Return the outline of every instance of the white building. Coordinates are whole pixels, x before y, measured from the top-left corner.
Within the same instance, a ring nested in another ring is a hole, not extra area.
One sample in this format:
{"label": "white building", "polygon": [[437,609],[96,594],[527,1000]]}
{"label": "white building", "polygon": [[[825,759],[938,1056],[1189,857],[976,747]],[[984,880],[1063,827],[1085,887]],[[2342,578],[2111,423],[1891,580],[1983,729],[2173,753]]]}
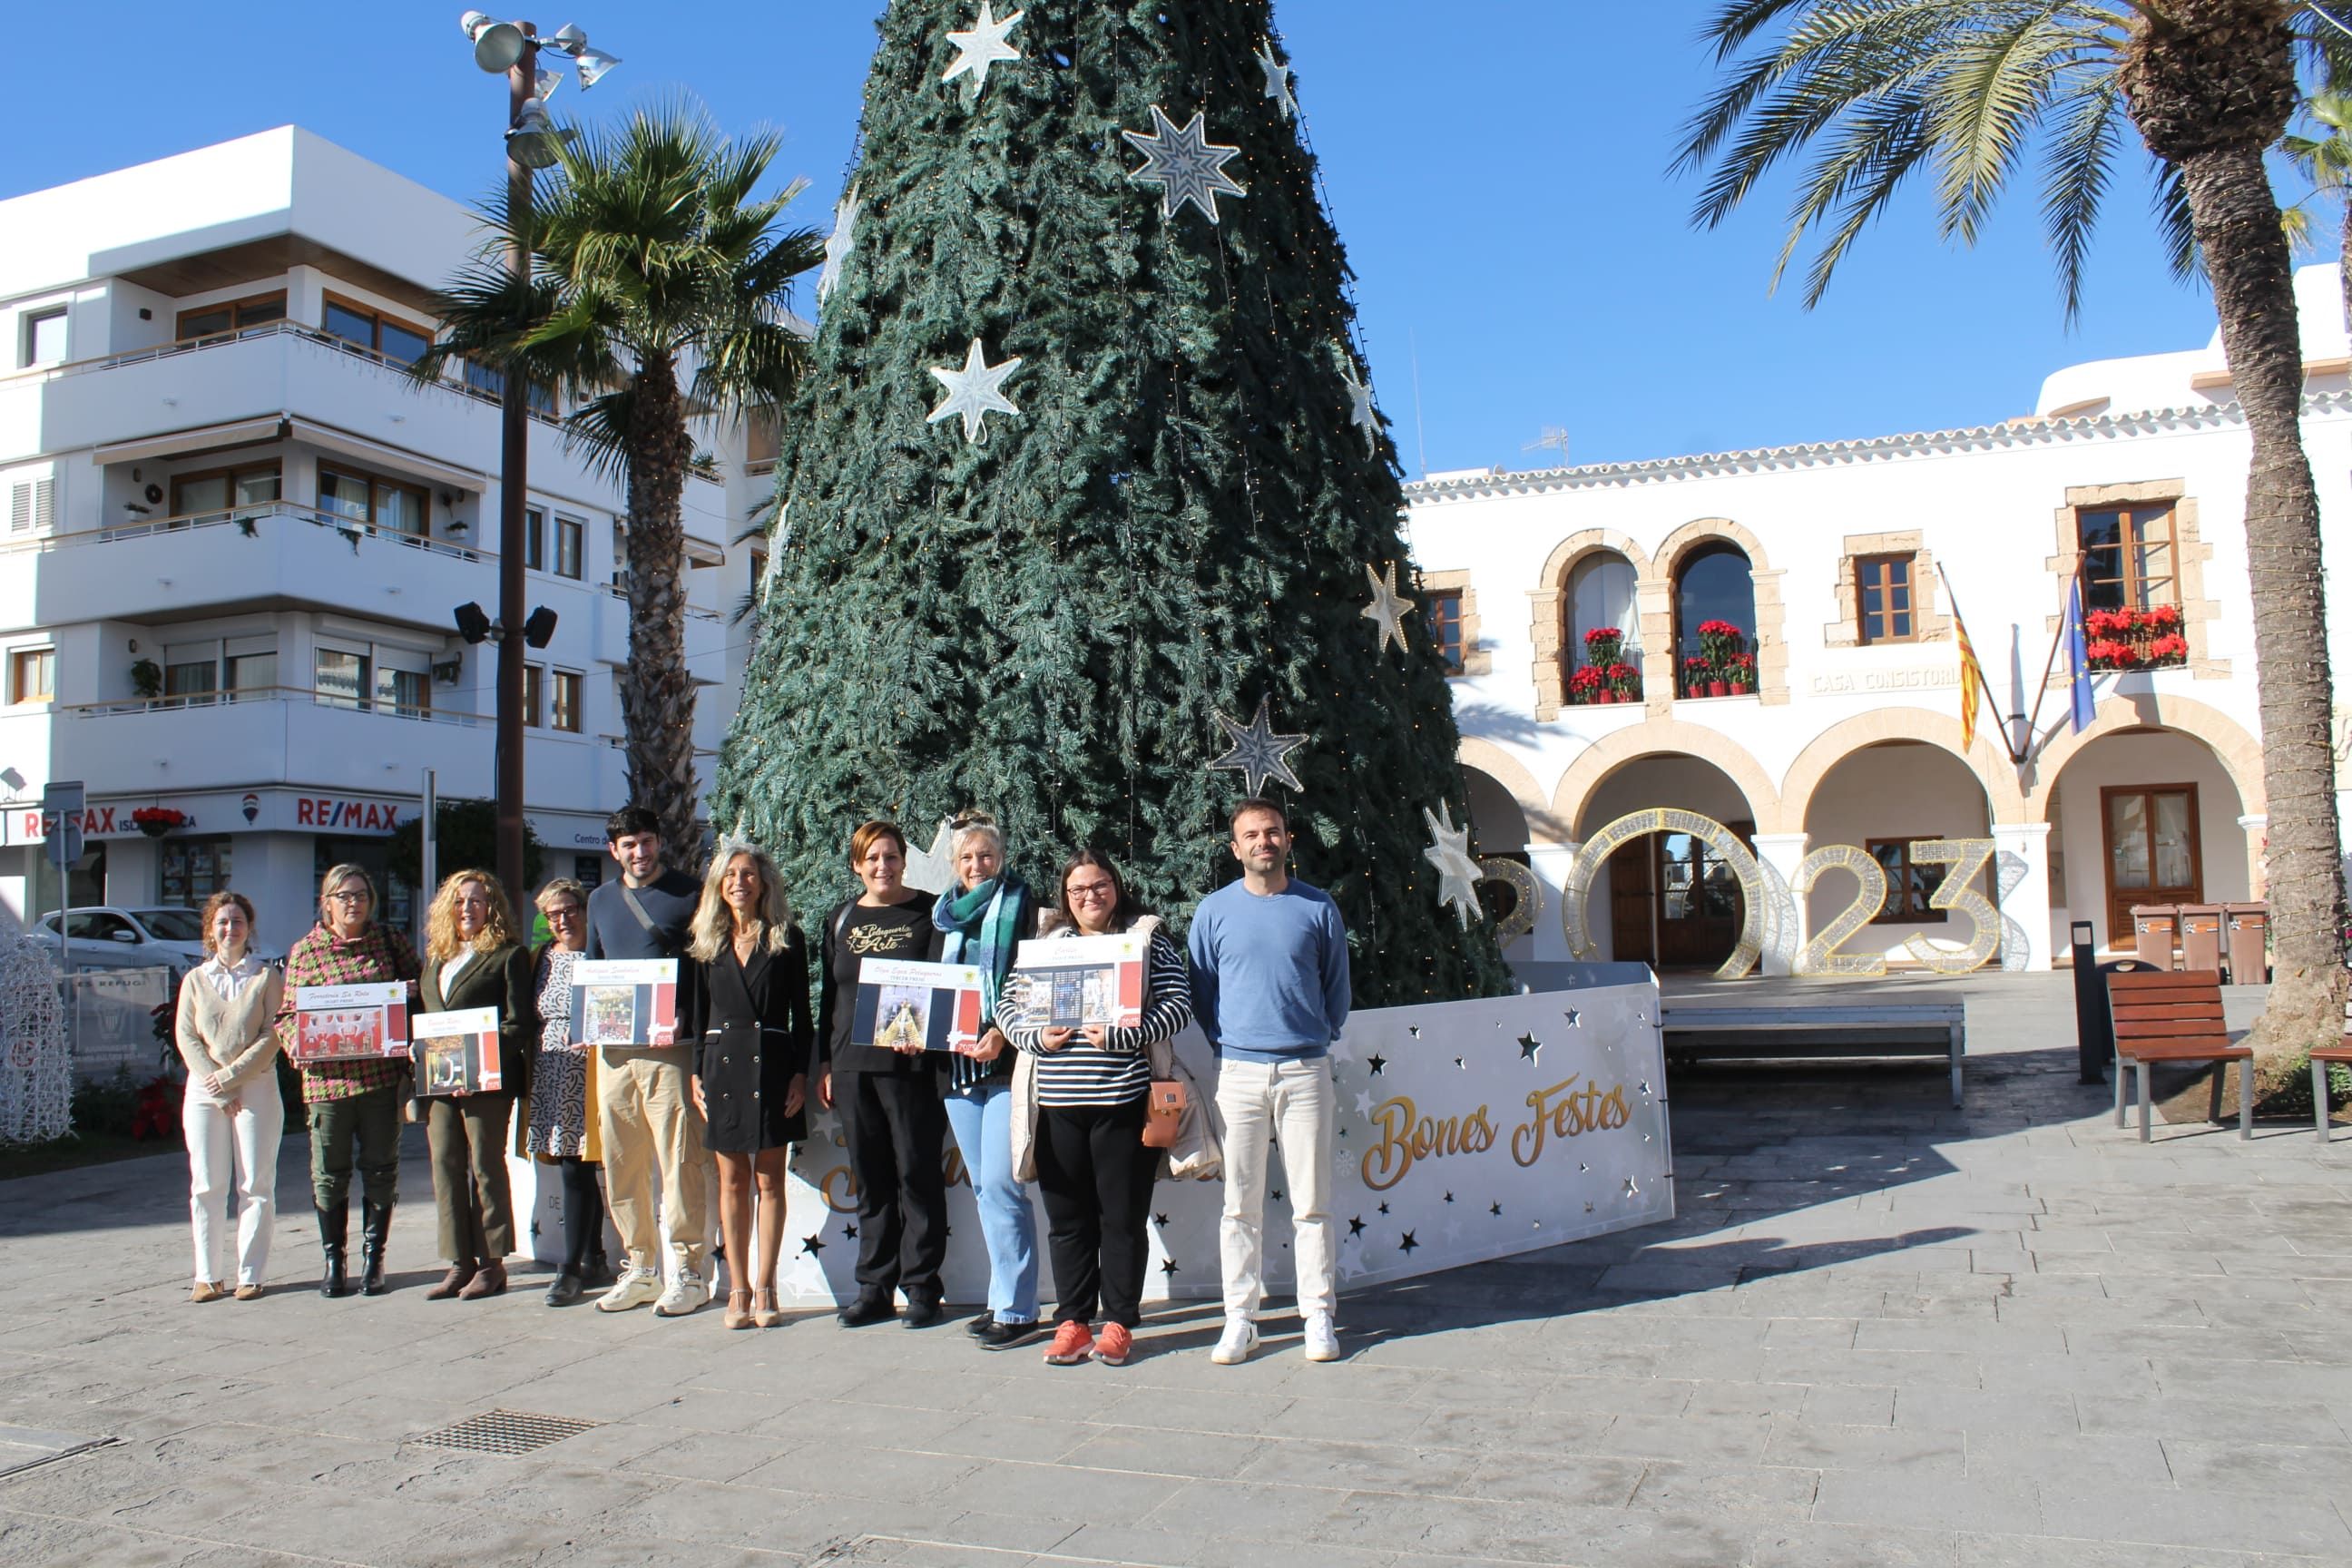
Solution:
{"label": "white building", "polygon": [[[456,635],[452,609],[471,601],[497,612],[499,418],[487,377],[418,387],[403,372],[434,331],[427,299],[478,243],[467,208],[291,126],[0,203],[0,486],[10,504],[0,559],[0,763],[25,782],[0,792],[0,900],[20,916],[57,907],[37,801],[48,780],[84,780],[90,805],[72,900],[194,905],[230,880],[259,906],[261,942],[280,951],[311,922],[317,874],[336,860],[380,863],[394,823],[415,815],[425,768],[446,797],[492,795],[495,644],[468,647]],[[596,874],[604,815],[625,802],[614,669],[626,658],[626,608],[613,584],[626,547],[625,499],[538,418],[530,428],[529,602],[560,616],[552,645],[532,655],[526,805],[553,875]],[[694,732],[708,759],[732,716],[745,637],[730,615],[757,581],[760,552],[730,545],[768,488],[739,430],[708,436],[718,467],[688,483],[688,662],[701,686]],[[131,820],[143,805],[176,809],[188,822],[150,839]]]}
{"label": "white building", "polygon": [[[1890,868],[1890,899],[1842,950],[1910,962],[1909,938],[1948,949],[1968,942],[1968,921],[1924,907],[1937,872],[1908,874],[1909,845],[1938,838],[1992,837],[1998,852],[1979,886],[2000,907],[2003,963],[2046,968],[2074,921],[2090,921],[2102,945],[2128,936],[2131,905],[2260,900],[2264,809],[2253,637],[2242,528],[2249,439],[2217,338],[2203,349],[2079,365],[2050,376],[2032,414],[1979,428],[1547,471],[1438,473],[1410,488],[1412,539],[1428,605],[1458,640],[1462,669],[1454,683],[1477,850],[1525,858],[1545,895],[1535,930],[1506,949],[1520,963],[1569,958],[1560,897],[1577,847],[1629,811],[1685,807],[1728,826],[1753,849],[1781,931],[1764,956],[1769,973],[1854,899],[1855,880],[1831,873],[1801,899],[1787,896],[1808,850],[1852,844]],[[1685,833],[1649,833],[1615,850],[1591,885],[1589,928],[1600,954],[1710,967],[1732,951],[1746,911],[1715,853]],[[2094,607],[2179,610],[2184,648],[2158,668],[2096,676],[2095,723],[2074,732],[2063,658],[2020,767],[2002,749],[2000,725],[2021,704],[2031,712],[2078,561]],[[2297,277],[2307,376],[2305,430],[2326,518],[2352,515],[2352,372],[2333,268],[2312,268]],[[1675,671],[1709,617],[1738,625],[1757,661],[1752,695],[1683,696]],[[1590,706],[1573,701],[1586,631],[1620,627],[1643,679],[1640,700]],[[1973,746],[1962,748],[1954,595],[1990,685]],[[2336,633],[2336,668],[2352,670],[2352,647]]]}

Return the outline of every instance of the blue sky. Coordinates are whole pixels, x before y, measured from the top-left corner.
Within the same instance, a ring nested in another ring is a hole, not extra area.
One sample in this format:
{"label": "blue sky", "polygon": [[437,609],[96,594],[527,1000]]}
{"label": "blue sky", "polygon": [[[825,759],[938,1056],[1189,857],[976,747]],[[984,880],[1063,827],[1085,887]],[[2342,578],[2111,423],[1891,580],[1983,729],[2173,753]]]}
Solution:
{"label": "blue sky", "polygon": [[[1687,225],[1695,182],[1665,174],[1676,131],[1713,79],[1694,34],[1711,5],[1688,0],[1616,7],[1584,0],[1472,0],[1443,6],[1393,0],[1292,0],[1276,5],[1309,132],[1352,264],[1379,395],[1409,471],[1489,465],[1545,467],[1556,452],[1522,449],[1550,426],[1569,431],[1570,461],[1599,462],[1986,423],[2030,410],[2042,375],[2066,363],[2201,345],[2213,331],[2209,300],[2167,277],[2146,216],[2147,183],[2136,146],[2108,205],[2080,321],[2067,328],[2039,232],[2036,189],[2021,184],[1974,251],[1939,244],[1924,198],[1906,200],[1849,257],[1825,305],[1811,312],[1766,289],[1780,232],[1778,194],[1712,234]],[[291,121],[449,195],[472,198],[497,174],[504,89],[471,66],[454,0],[324,7],[250,0],[234,6],[88,0],[73,6],[15,6],[6,31],[16,69],[0,110],[0,194],[14,195]],[[851,151],[877,0],[642,4],[579,0],[576,8],[534,16],[543,33],[573,20],[626,63],[588,96],[564,88],[560,110],[598,118],[664,91],[691,90],[730,129],[767,122],[785,135],[779,173],[809,176],[806,222],[824,227]],[[119,75],[86,68],[112,57]]]}

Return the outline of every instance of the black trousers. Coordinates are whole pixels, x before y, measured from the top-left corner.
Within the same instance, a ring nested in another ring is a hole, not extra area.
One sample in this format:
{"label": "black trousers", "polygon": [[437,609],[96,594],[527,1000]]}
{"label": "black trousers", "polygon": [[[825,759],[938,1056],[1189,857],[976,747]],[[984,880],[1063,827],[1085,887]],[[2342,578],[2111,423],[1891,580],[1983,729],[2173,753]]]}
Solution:
{"label": "black trousers", "polygon": [[1147,1113],[1144,1100],[1139,1099],[1116,1107],[1040,1108],[1034,1147],[1036,1173],[1048,1220],[1048,1247],[1057,1294],[1056,1321],[1091,1324],[1097,1317],[1132,1329],[1139,1325],[1141,1293],[1150,1256],[1147,1225],[1160,1152],[1139,1142]]}
{"label": "black trousers", "polygon": [[940,1298],[948,1228],[943,1159],[948,1121],[933,1076],[836,1071],[834,1078],[835,1099],[856,1192],[860,1249],[855,1276],[863,1292],[886,1296],[896,1288],[909,1297]]}

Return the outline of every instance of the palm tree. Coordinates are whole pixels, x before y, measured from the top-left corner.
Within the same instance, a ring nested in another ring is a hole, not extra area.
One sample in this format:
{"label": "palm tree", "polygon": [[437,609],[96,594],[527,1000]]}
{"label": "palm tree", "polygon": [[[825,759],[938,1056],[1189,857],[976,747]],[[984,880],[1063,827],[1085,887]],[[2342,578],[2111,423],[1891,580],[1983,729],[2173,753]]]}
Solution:
{"label": "palm tree", "polygon": [[793,281],[823,263],[822,239],[813,229],[781,230],[780,219],[803,184],[754,196],[781,144],[770,132],[732,142],[696,110],[678,102],[636,112],[623,128],[583,132],[535,198],[526,242],[534,270],[529,283],[509,277],[501,260],[519,226],[502,198],[485,205],[489,236],[480,255],[436,296],[443,333],[414,372],[428,380],[459,359],[560,390],[571,410],[563,421],[567,440],[603,471],[624,479],[628,505],[625,585],[630,618],[629,658],[619,678],[629,798],[654,810],[672,845],[698,844],[692,736],[695,692],[684,658],[684,484],[698,460],[691,426],[788,398],[804,363],[804,340],[785,309]]}
{"label": "palm tree", "polygon": [[[2342,209],[2337,247],[2340,287],[2347,329],[2352,327],[2352,95],[2331,84],[2305,100],[2301,111],[2313,124],[2314,135],[2289,133],[2280,142],[2281,152],[2314,185],[2314,196],[2331,196]],[[2312,239],[2305,215],[2298,209],[2287,213],[2290,237],[2299,240]]]}
{"label": "palm tree", "polygon": [[1710,227],[1729,216],[1776,165],[1817,146],[1800,178],[1780,268],[1809,232],[1825,236],[1809,270],[1805,304],[1817,302],[1847,248],[1915,174],[1932,184],[1942,234],[1969,242],[2021,162],[2036,150],[2043,169],[2042,208],[2070,320],[2078,302],[2084,254],[2127,120],[2176,187],[2194,249],[2210,285],[2233,384],[2252,437],[2245,521],[2253,604],[2263,752],[2275,983],[2252,1039],[2271,1083],[2306,1048],[2343,1034],[2345,893],[2336,805],[2317,500],[2297,425],[2303,379],[2288,244],[2263,160],[2297,105],[2298,27],[2331,22],[2288,0],[1726,0],[1702,30],[1727,75],[1687,126],[1675,167],[1709,170],[1694,220]]}

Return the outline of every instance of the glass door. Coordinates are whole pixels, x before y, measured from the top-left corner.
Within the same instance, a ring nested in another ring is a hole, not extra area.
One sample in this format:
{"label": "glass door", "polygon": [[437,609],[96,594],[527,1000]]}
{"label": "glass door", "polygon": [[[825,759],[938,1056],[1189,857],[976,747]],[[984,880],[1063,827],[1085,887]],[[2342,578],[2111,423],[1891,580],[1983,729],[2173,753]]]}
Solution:
{"label": "glass door", "polygon": [[2111,946],[2126,942],[2133,931],[2131,910],[2134,905],[2196,903],[2203,901],[2196,785],[2110,786],[2101,791],[2106,858],[2107,939]]}

